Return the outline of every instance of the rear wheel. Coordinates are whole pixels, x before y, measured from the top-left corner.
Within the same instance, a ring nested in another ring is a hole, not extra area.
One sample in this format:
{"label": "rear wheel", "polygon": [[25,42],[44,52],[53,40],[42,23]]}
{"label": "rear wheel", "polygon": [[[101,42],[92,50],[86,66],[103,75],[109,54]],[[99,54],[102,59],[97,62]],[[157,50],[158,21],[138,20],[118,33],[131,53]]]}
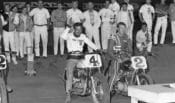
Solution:
{"label": "rear wheel", "polygon": [[106,77],[102,74],[98,73],[96,74],[91,78],[92,80],[92,95],[93,103],[110,103],[110,94],[109,85],[108,85]]}
{"label": "rear wheel", "polygon": [[5,83],[3,79],[1,77],[0,80],[0,103],[7,103],[7,91]]}

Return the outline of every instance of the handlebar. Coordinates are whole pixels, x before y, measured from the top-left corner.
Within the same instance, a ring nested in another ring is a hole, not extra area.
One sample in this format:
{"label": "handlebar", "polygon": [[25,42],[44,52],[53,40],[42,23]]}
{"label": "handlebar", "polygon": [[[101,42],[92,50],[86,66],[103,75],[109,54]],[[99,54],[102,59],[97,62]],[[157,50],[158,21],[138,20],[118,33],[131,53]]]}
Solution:
{"label": "handlebar", "polygon": [[92,52],[86,52],[84,53],[80,51],[75,51],[67,53],[69,54],[73,54],[71,55],[75,54],[80,55],[93,54],[102,54],[107,52],[104,50],[96,50]]}

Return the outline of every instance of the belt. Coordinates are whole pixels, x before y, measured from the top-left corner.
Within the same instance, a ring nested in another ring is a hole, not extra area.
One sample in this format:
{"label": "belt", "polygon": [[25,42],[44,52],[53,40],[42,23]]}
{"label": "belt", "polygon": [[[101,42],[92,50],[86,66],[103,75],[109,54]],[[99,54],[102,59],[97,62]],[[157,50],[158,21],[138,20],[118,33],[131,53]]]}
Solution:
{"label": "belt", "polygon": [[83,59],[84,58],[84,54],[82,52],[76,51],[72,51],[74,52],[69,52],[68,55],[67,59]]}
{"label": "belt", "polygon": [[36,24],[33,25],[38,26],[47,26],[47,24],[40,25]]}

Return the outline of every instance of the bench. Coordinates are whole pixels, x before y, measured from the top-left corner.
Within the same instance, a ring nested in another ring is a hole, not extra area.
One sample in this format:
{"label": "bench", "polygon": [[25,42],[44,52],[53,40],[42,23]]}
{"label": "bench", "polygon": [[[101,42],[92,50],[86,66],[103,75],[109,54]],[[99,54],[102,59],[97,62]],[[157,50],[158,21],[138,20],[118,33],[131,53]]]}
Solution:
{"label": "bench", "polygon": [[169,85],[171,84],[157,84],[153,85],[149,85],[135,86],[129,86],[128,89],[128,96],[132,97],[131,98],[131,103],[138,103],[138,101],[142,101],[148,103],[175,103],[175,88],[173,88]]}

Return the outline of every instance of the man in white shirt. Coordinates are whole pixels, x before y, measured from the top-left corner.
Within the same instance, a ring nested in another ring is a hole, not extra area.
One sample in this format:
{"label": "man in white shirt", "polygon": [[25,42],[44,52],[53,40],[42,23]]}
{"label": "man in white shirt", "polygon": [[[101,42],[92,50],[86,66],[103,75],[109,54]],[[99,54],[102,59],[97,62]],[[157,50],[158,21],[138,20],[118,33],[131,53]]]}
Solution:
{"label": "man in white shirt", "polygon": [[101,39],[102,43],[102,47],[104,50],[107,49],[108,43],[108,39],[106,38],[110,38],[109,37],[112,33],[111,32],[112,28],[111,30],[112,24],[112,19],[114,15],[114,14],[110,8],[109,10],[109,6],[110,2],[111,1],[107,0],[105,2],[105,8],[101,9],[99,13],[100,16],[102,20],[101,30],[101,34],[102,40]]}
{"label": "man in white shirt", "polygon": [[129,12],[131,16],[130,27],[128,31],[129,38],[132,40],[133,39],[133,35],[134,21],[135,21],[134,18],[134,8],[132,4],[131,6],[130,2],[129,4],[130,0],[123,0],[129,5],[127,6],[128,12]]}
{"label": "man in white shirt", "polygon": [[109,5],[109,9],[111,9],[112,10],[114,14],[113,21],[112,30],[112,34],[115,34],[116,32],[117,27],[117,23],[115,22],[117,22],[117,18],[120,8],[120,7],[119,3],[115,0],[111,0],[111,4]]}
{"label": "man in white shirt", "polygon": [[[67,45],[68,53],[69,53],[67,62],[66,71],[67,80],[66,81],[66,89],[67,97],[65,103],[70,103],[71,101],[71,94],[70,94],[72,87],[73,71],[74,68],[81,59],[83,59],[82,56],[84,55],[81,55],[83,51],[83,47],[85,43],[90,47],[95,50],[99,49],[87,38],[85,34],[82,34],[82,24],[80,23],[75,23],[73,27],[74,31],[73,29],[74,32],[69,28],[66,29],[61,36],[63,39],[67,41]],[[79,52],[77,55],[76,52]]]}
{"label": "man in white shirt", "polygon": [[47,57],[47,52],[48,36],[48,27],[50,15],[48,10],[47,9],[43,7],[43,2],[44,1],[40,0],[38,2],[38,7],[33,9],[29,14],[31,16],[33,16],[34,20],[34,24],[35,40],[35,53],[36,57],[39,57],[40,55],[40,47],[39,49],[40,45],[39,47],[40,41],[40,36],[41,36],[43,47],[43,57]]}
{"label": "man in white shirt", "polygon": [[[98,47],[99,48],[101,48],[99,34],[99,28],[101,24],[100,16],[99,16],[98,12],[93,9],[94,8],[94,4],[91,2],[89,2],[88,5],[88,10],[84,12],[84,19],[85,17],[84,22],[84,26],[86,30],[86,33],[90,40],[94,39],[95,43]],[[91,52],[92,50],[89,48],[88,50]]]}
{"label": "man in white shirt", "polygon": [[[11,62],[11,58],[13,62],[15,64],[17,64],[16,57],[16,51],[17,53],[15,42],[15,38],[16,24],[18,24],[18,16],[15,12],[11,12],[10,9],[10,5],[6,4],[8,5],[5,5],[5,11],[2,16],[2,21],[4,22],[3,25],[3,38],[4,44],[5,54],[8,62],[10,63]],[[14,6],[13,9],[16,9],[16,6]],[[12,54],[12,59],[10,55]]]}
{"label": "man in white shirt", "polygon": [[165,40],[166,32],[168,24],[168,12],[169,6],[166,4],[166,0],[161,0],[161,3],[160,4],[156,4],[156,10],[155,10],[157,17],[157,18],[154,34],[154,45],[157,45],[158,43],[158,37],[160,29],[162,29],[161,33],[161,37],[160,42],[161,45],[164,44]]}
{"label": "man in white shirt", "polygon": [[118,20],[117,23],[123,22],[124,23],[125,23],[127,31],[128,38],[129,37],[128,33],[129,35],[128,30],[130,27],[132,19],[131,21],[131,15],[128,10],[128,8],[127,10],[128,6],[127,3],[123,3],[121,7],[121,9],[118,14],[118,18],[117,16]]}
{"label": "man in white shirt", "polygon": [[67,11],[67,24],[72,26],[75,22],[76,23],[81,22],[82,24],[84,17],[83,19],[83,14],[81,10],[78,9],[78,1],[72,1],[72,8],[68,10]]}
{"label": "man in white shirt", "polygon": [[148,30],[149,34],[149,37],[153,38],[152,37],[152,27],[153,21],[155,17],[155,12],[154,8],[151,4],[151,0],[146,0],[146,4],[142,5],[139,11],[139,17],[142,23],[145,23],[143,22],[147,23]]}
{"label": "man in white shirt", "polygon": [[146,23],[142,23],[142,27],[141,30],[138,31],[136,35],[136,46],[140,53],[141,52],[144,50],[145,47],[146,49],[149,54],[150,55],[151,55],[152,41],[150,37],[149,36],[148,27],[147,29],[147,24]]}

